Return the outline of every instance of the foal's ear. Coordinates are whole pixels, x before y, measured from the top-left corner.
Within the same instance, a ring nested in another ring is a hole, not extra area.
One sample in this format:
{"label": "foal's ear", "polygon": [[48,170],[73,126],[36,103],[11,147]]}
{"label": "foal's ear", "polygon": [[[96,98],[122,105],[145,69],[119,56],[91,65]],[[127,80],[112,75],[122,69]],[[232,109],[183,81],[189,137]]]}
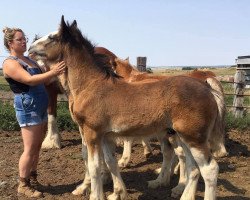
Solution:
{"label": "foal's ear", "polygon": [[64,24],[66,26],[65,20],[64,19],[64,15],[62,15],[61,20],[61,28]]}
{"label": "foal's ear", "polygon": [[77,28],[75,27],[77,27],[77,23],[75,19],[71,25],[71,27]]}
{"label": "foal's ear", "polygon": [[70,30],[68,26],[65,22],[64,20],[64,16],[62,14],[61,22],[59,30],[59,34],[61,38],[65,41],[69,40],[67,39],[70,38],[71,35]]}
{"label": "foal's ear", "polygon": [[60,32],[63,36],[64,31],[67,30],[67,26],[64,19],[64,15],[62,15],[61,20],[60,28]]}

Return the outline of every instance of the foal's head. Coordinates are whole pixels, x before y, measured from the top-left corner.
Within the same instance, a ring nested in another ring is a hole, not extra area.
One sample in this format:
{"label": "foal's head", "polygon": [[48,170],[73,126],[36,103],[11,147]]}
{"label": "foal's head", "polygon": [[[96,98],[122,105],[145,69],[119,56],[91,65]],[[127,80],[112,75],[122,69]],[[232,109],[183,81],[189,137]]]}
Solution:
{"label": "foal's head", "polygon": [[74,19],[73,24],[65,23],[63,15],[62,18],[61,23],[58,31],[53,32],[35,41],[31,46],[28,53],[38,55],[42,59],[49,65],[59,61],[64,60],[69,68],[71,63],[67,63],[67,61],[77,63],[77,67],[84,63],[88,63],[88,64],[93,66],[106,75],[106,77],[118,77],[111,68],[110,63],[106,62],[103,55],[95,54],[95,47],[87,38],[83,36],[81,32],[77,27],[77,23]]}

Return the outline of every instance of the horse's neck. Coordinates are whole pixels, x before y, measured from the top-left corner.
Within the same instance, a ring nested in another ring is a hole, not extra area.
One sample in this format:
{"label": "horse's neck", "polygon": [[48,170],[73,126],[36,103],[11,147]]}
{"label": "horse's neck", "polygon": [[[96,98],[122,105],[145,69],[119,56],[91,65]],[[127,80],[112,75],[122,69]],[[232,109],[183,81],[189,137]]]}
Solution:
{"label": "horse's neck", "polygon": [[68,67],[67,72],[64,77],[60,79],[60,81],[63,87],[68,94],[72,96],[73,99],[81,92],[85,91],[86,88],[94,82],[97,82],[103,80],[103,76],[100,71],[99,71],[90,65],[82,65],[84,66],[72,67]]}

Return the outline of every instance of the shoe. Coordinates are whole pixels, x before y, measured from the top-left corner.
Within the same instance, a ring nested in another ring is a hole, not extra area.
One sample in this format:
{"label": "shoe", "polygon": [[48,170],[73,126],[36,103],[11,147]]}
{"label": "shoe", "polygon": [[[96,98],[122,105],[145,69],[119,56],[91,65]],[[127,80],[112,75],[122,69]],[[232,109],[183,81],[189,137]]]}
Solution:
{"label": "shoe", "polygon": [[30,181],[31,180],[24,178],[20,178],[19,181],[18,190],[18,194],[22,194],[30,198],[39,198],[43,196],[43,194],[37,190],[35,190],[32,186],[31,188]]}

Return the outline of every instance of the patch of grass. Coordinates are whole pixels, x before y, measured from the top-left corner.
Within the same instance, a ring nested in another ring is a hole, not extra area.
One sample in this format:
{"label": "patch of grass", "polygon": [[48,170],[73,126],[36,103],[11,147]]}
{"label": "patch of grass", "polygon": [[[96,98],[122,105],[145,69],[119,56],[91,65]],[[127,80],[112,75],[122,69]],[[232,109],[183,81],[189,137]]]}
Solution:
{"label": "patch of grass", "polygon": [[234,113],[228,112],[226,116],[226,129],[227,131],[231,129],[244,130],[249,129],[250,125],[250,113],[248,113],[242,118],[235,118],[233,114]]}
{"label": "patch of grass", "polygon": [[59,102],[57,106],[57,116],[58,128],[60,131],[64,130],[68,131],[73,130],[78,130],[78,126],[74,123],[71,117],[68,107],[68,102]]}
{"label": "patch of grass", "polygon": [[4,77],[0,75],[0,92],[1,90],[6,91],[10,91],[10,88],[7,82]]}
{"label": "patch of grass", "polygon": [[16,119],[15,113],[13,105],[8,102],[1,102],[0,100],[0,121],[1,119],[0,128],[1,130],[8,131],[20,130],[20,128]]}

